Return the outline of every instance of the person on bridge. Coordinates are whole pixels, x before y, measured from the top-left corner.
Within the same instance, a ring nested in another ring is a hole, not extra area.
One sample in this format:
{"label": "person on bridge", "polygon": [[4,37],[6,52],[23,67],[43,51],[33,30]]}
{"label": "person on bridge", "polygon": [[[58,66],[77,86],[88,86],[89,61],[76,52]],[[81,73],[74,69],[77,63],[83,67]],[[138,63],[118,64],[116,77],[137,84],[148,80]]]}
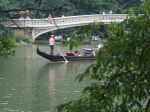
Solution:
{"label": "person on bridge", "polygon": [[109,14],[112,14],[112,10],[111,11],[110,9]]}
{"label": "person on bridge", "polygon": [[105,15],[105,12],[101,10],[100,9],[99,14],[101,14]]}
{"label": "person on bridge", "polygon": [[103,14],[103,10],[102,12],[100,9],[99,14]]}
{"label": "person on bridge", "polygon": [[52,17],[52,15],[50,13],[48,17],[50,20]]}
{"label": "person on bridge", "polygon": [[55,42],[54,35],[51,35],[49,39],[50,48],[51,52],[50,50],[50,55],[53,55],[53,53]]}

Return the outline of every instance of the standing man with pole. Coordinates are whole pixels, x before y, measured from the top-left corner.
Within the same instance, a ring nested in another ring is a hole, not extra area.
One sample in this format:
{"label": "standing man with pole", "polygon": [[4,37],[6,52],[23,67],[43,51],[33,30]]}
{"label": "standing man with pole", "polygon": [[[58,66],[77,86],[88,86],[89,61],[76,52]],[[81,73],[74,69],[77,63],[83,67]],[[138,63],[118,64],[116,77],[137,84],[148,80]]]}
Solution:
{"label": "standing man with pole", "polygon": [[[54,35],[51,35],[49,39],[50,48],[51,52],[50,50],[50,55],[53,55],[54,46],[56,42],[55,43]],[[57,47],[56,45],[56,47],[61,54],[65,60],[67,63],[68,61],[67,60],[61,52]]]}
{"label": "standing man with pole", "polygon": [[55,42],[54,35],[51,35],[49,39],[50,48],[51,52],[50,50],[50,55],[53,55],[53,53]]}

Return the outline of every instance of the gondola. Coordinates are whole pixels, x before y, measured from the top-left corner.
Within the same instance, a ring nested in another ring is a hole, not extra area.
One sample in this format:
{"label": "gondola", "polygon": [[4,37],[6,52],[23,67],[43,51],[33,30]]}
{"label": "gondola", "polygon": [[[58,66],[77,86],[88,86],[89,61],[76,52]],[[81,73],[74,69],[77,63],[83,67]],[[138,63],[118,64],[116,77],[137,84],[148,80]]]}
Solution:
{"label": "gondola", "polygon": [[44,52],[40,51],[38,47],[37,48],[37,54],[46,59],[52,61],[67,61],[65,60],[70,61],[77,61],[90,60],[94,60],[94,56],[67,56],[55,55],[51,55]]}

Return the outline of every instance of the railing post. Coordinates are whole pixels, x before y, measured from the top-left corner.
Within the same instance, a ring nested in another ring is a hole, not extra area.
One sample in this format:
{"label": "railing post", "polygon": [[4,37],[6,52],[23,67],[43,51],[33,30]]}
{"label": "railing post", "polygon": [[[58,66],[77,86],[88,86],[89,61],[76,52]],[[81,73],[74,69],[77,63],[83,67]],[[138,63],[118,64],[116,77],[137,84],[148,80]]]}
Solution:
{"label": "railing post", "polygon": [[34,35],[35,37],[34,31],[34,27],[32,30],[32,40],[35,40]]}
{"label": "railing post", "polygon": [[25,27],[32,27],[32,19],[29,17],[28,16],[25,20]]}

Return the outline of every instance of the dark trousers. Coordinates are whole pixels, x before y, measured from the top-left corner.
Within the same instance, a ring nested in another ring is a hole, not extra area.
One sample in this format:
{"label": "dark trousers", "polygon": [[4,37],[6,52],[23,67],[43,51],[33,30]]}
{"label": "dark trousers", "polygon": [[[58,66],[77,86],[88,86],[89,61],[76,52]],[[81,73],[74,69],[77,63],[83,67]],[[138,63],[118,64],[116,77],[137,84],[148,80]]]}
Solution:
{"label": "dark trousers", "polygon": [[50,45],[50,51],[51,49],[50,54],[53,55],[54,45]]}

